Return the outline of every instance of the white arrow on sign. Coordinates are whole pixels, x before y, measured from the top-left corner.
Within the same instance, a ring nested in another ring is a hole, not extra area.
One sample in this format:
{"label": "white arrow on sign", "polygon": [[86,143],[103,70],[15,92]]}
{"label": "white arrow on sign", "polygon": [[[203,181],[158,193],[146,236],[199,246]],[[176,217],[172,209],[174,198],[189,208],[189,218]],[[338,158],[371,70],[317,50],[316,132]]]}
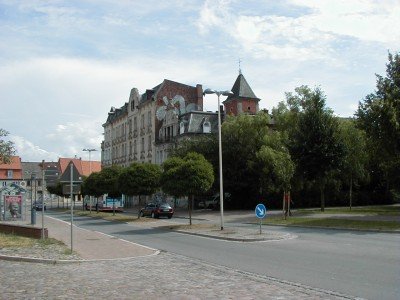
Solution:
{"label": "white arrow on sign", "polygon": [[262,209],[259,207],[257,207],[258,212],[259,210],[260,215],[264,215],[264,209]]}

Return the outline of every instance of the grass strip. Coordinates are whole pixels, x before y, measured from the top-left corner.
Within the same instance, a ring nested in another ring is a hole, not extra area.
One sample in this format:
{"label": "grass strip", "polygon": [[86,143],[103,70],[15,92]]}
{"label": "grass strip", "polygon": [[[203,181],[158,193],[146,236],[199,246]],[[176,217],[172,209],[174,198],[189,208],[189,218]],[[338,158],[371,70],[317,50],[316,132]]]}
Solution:
{"label": "grass strip", "polygon": [[92,211],[90,214],[90,211],[74,211],[74,215],[90,217],[95,218],[106,219],[104,220],[123,222],[143,222],[154,221],[153,219],[149,218],[144,218],[146,217],[139,218],[136,216],[132,215],[128,215],[121,213],[117,213],[114,215],[110,212],[100,212]]}
{"label": "grass strip", "polygon": [[296,217],[291,217],[285,220],[280,217],[271,218],[264,220],[263,224],[268,225],[284,225],[291,226],[289,225],[303,226],[316,227],[337,228],[350,229],[373,230],[388,230],[392,231],[400,229],[400,222],[392,221],[381,221],[361,220],[357,220],[333,218],[318,218]]}
{"label": "grass strip", "polygon": [[62,242],[52,238],[43,239],[36,239],[27,237],[19,236],[14,234],[10,234],[0,233],[0,248],[27,248],[31,247],[35,245],[39,245],[42,247],[46,247],[46,246],[55,244],[64,245]]}
{"label": "grass strip", "polygon": [[372,215],[395,216],[400,216],[400,206],[394,205],[383,205],[379,206],[372,206],[352,207],[351,211],[348,207],[339,207],[325,208],[325,212],[321,212],[320,208],[306,209],[299,209],[295,212],[305,215],[318,213],[319,214],[365,214]]}

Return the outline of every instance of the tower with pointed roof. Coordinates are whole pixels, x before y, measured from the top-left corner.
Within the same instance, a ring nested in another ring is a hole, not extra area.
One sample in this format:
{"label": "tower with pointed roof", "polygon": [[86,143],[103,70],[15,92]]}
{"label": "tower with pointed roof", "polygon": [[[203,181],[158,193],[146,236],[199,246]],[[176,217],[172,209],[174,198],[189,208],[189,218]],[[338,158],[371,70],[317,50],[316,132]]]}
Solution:
{"label": "tower with pointed roof", "polygon": [[228,115],[232,115],[236,116],[243,113],[255,115],[259,109],[259,103],[260,99],[255,95],[250,86],[241,72],[239,68],[239,74],[231,90],[233,94],[229,96],[223,103],[225,107],[225,110]]}

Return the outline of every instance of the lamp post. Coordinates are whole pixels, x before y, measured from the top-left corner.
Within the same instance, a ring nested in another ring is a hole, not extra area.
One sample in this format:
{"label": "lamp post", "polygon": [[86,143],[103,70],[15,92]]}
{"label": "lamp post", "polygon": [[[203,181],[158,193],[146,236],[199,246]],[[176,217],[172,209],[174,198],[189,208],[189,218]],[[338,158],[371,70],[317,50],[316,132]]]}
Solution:
{"label": "lamp post", "polygon": [[42,225],[41,234],[41,239],[43,239],[45,238],[44,229],[44,217],[45,199],[45,162],[46,161],[42,160],[42,216],[41,221]]}
{"label": "lamp post", "polygon": [[35,181],[35,187],[36,185],[36,174],[37,173],[33,172],[31,174],[31,225],[35,225],[36,223],[36,214],[35,210],[33,206],[33,195],[35,195],[35,204],[36,202],[36,186],[34,192],[33,191],[34,186],[33,185]]}
{"label": "lamp post", "polygon": [[90,172],[89,176],[92,172],[91,167],[91,152],[96,151],[98,150],[94,149],[91,149],[87,148],[86,150],[86,148],[81,151],[85,151],[89,152],[89,174]]}
{"label": "lamp post", "polygon": [[222,149],[221,128],[221,123],[220,102],[220,97],[221,95],[226,96],[232,95],[234,94],[230,91],[219,91],[208,89],[204,90],[204,94],[216,94],[218,98],[218,130],[219,152],[219,170],[220,190],[220,194],[219,192],[220,199],[220,203],[221,225],[221,230],[225,229],[224,228],[223,206],[224,195],[223,190],[223,179],[222,158]]}

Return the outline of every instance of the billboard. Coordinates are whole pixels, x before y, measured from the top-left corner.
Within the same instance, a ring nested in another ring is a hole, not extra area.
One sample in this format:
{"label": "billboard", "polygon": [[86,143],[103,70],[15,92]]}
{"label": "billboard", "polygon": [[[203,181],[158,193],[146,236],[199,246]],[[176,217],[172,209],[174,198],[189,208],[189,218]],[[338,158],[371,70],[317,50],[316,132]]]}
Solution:
{"label": "billboard", "polygon": [[10,220],[10,219],[14,220],[21,219],[22,221],[22,195],[5,195],[4,198],[4,219],[6,220]]}

